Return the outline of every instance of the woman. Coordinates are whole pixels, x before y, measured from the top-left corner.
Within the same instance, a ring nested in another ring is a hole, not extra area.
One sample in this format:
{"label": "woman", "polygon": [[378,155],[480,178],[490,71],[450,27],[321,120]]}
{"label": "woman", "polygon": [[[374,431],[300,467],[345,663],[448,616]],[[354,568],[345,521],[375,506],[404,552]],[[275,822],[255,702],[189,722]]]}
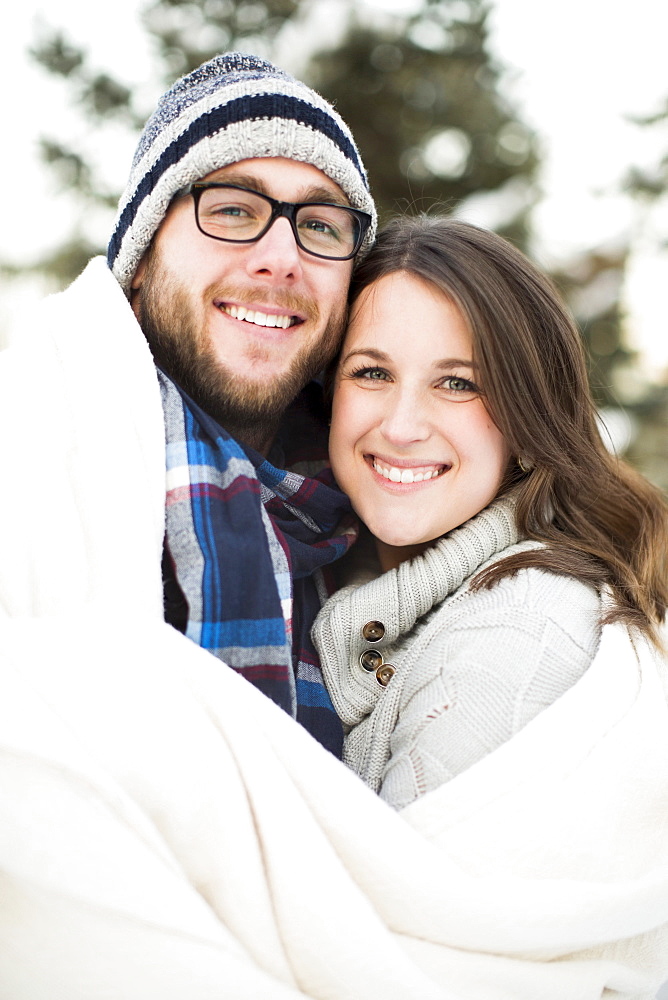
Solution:
{"label": "woman", "polygon": [[657,490],[606,450],[599,432],[579,336],[548,280],[503,238],[453,219],[422,217],[391,222],[357,272],[349,330],[334,375],[330,455],[335,476],[374,539],[377,559],[375,575],[352,550],[352,585],[340,590],[322,611],[313,630],[333,702],[347,729],[344,760],[391,805],[400,809],[491,755],[578,683],[596,656],[603,623],[621,622],[656,645],[668,598],[666,505]]}

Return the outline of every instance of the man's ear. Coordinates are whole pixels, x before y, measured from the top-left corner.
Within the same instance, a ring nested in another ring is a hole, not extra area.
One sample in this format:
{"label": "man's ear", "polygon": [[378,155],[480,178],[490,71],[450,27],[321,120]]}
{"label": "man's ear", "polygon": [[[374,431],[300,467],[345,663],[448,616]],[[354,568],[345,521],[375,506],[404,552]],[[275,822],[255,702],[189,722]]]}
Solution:
{"label": "man's ear", "polygon": [[145,252],[140,260],[131,282],[131,290],[134,291],[140,288],[143,281],[146,268],[147,255]]}
{"label": "man's ear", "polygon": [[140,291],[145,275],[147,266],[148,252],[145,252],[140,260],[132,279],[130,289],[130,305],[138,321],[141,321],[141,298]]}

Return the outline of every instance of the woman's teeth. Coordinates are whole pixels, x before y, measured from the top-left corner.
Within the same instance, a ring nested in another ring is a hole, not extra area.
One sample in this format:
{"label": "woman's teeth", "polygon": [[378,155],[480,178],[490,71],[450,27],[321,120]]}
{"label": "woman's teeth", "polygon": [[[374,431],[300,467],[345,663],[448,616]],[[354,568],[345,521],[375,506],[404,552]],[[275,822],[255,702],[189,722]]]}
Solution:
{"label": "woman's teeth", "polygon": [[258,311],[249,310],[242,306],[232,306],[222,306],[222,310],[233,318],[265,327],[277,327],[285,329],[292,325],[293,321],[293,316],[268,314]]}
{"label": "woman's teeth", "polygon": [[373,464],[374,470],[384,478],[396,483],[412,483],[425,481],[431,479],[436,478],[446,470],[446,466],[442,465],[436,466],[428,466],[417,468],[399,468],[391,466],[384,466],[374,459]]}

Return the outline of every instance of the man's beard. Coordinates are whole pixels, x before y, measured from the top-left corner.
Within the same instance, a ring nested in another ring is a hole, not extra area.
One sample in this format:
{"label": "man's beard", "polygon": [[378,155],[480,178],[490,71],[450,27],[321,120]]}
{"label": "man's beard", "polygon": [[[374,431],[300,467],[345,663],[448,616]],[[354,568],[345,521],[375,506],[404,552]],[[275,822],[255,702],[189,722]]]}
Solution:
{"label": "man's beard", "polygon": [[[317,341],[306,343],[295,356],[289,369],[265,381],[245,379],[242,375],[229,371],[217,357],[204,320],[205,304],[215,300],[230,301],[252,300],[258,290],[213,285],[203,291],[201,317],[196,314],[197,301],[163,267],[156,249],[150,248],[140,289],[136,292],[139,322],[156,362],[207,413],[215,419],[235,438],[263,452],[272,440],[285,410],[306,384],[329,364],[340,344],[346,321],[345,299],[328,321]],[[319,314],[317,304],[283,292],[273,303],[284,312],[305,315],[312,330],[316,326]],[[257,344],[247,353],[249,367],[268,358],[270,353]]]}

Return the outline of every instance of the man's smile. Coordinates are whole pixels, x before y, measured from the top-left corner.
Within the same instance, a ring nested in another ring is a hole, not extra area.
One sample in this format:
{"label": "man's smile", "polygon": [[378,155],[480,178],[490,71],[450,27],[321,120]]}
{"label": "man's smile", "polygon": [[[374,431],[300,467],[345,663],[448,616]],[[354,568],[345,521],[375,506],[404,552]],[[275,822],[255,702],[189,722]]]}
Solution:
{"label": "man's smile", "polygon": [[287,328],[305,322],[299,316],[292,314],[284,314],[264,311],[257,309],[253,309],[240,305],[235,305],[222,302],[215,302],[216,307],[234,319],[259,326],[287,329]]}

